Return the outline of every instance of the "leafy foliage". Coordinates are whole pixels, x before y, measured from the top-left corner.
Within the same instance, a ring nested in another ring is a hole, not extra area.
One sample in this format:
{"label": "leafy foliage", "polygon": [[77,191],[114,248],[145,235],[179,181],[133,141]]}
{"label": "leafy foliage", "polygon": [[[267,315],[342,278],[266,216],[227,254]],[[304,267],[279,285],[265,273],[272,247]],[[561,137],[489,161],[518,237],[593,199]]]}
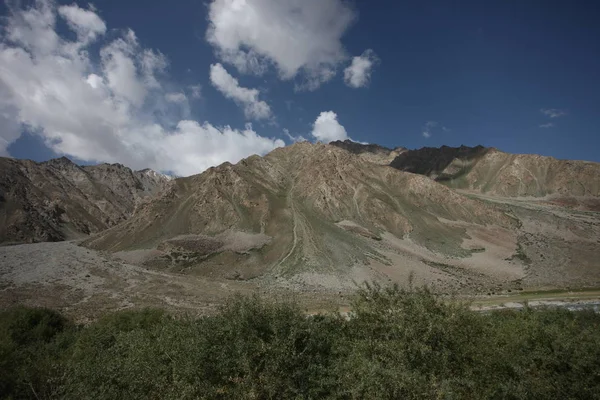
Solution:
{"label": "leafy foliage", "polygon": [[0,313],[0,398],[51,398],[56,397],[64,384],[64,368],[70,356],[72,347],[75,341],[75,326],[64,317],[54,311],[46,309],[30,309],[22,307],[17,307]]}
{"label": "leafy foliage", "polygon": [[269,301],[258,297],[234,297],[215,315],[196,319],[172,317],[158,310],[125,311],[109,315],[85,327],[77,327],[59,314],[50,310],[18,308],[0,312],[0,398],[189,399],[197,398],[220,399],[310,399],[323,398],[346,399],[470,399],[540,399],[551,398],[594,399],[600,396],[600,316],[592,312],[573,312],[552,309],[496,312],[487,314],[471,312],[465,304],[442,301],[426,289],[408,290],[367,285],[356,295],[350,316],[330,315],[306,316],[295,304]]}

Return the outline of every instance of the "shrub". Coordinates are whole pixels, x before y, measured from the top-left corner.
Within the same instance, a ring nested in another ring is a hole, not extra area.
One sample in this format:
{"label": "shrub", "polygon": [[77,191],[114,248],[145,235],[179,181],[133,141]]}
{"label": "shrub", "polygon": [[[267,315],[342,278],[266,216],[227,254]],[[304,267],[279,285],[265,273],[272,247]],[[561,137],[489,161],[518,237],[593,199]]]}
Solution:
{"label": "shrub", "polygon": [[75,339],[75,326],[64,317],[52,310],[19,307],[0,312],[0,398],[50,398],[56,396],[62,387],[66,362],[70,355],[70,348]]}
{"label": "shrub", "polygon": [[172,317],[159,310],[128,311],[111,314],[86,327],[77,328],[58,313],[48,310],[18,308],[0,313],[0,398],[186,399],[311,399],[322,398],[345,399],[436,399],[440,398],[505,399],[560,398],[595,399],[600,395],[600,316],[592,312],[572,312],[554,309],[492,312],[488,314],[470,312],[466,304],[443,301],[426,289],[407,290],[368,284],[356,294],[349,319],[334,315],[307,316],[293,303],[271,301],[258,297],[233,297],[216,315],[193,319]]}

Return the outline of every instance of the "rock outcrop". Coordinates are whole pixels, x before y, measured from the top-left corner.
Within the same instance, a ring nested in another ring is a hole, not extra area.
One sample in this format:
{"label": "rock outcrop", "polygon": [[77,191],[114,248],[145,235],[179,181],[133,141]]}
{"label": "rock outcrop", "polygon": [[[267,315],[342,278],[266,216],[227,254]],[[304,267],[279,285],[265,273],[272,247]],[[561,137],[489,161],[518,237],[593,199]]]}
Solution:
{"label": "rock outcrop", "polygon": [[170,186],[172,178],[149,170],[134,171],[119,164],[103,164],[95,166],[78,166],[65,157],[40,163],[31,161],[0,158],[0,243],[14,243],[65,240],[99,232],[117,224],[132,216],[136,209],[147,200]]}

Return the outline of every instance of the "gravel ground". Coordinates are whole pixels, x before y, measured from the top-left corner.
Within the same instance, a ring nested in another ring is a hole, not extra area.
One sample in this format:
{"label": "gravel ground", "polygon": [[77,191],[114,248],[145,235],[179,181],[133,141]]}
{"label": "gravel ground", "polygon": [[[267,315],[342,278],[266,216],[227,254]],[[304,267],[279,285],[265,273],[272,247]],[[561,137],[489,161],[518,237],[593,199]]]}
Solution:
{"label": "gravel ground", "polygon": [[[375,246],[379,255],[371,257],[370,261],[328,271],[306,271],[287,276],[261,272],[229,276],[222,271],[237,265],[236,259],[208,268],[203,264],[189,271],[141,266],[144,260],[154,257],[156,250],[145,250],[108,254],[78,246],[76,242],[41,243],[0,247],[0,308],[18,304],[48,307],[61,310],[79,320],[93,319],[109,311],[135,307],[160,307],[174,312],[197,315],[213,312],[224,300],[234,294],[262,293],[270,297],[295,298],[308,310],[330,309],[347,305],[348,296],[363,280],[405,284],[412,278],[415,286],[426,285],[443,294],[498,296],[525,290],[591,288],[600,287],[600,213],[567,209],[537,202],[510,199],[494,200],[505,207],[506,212],[519,218],[523,225],[514,231],[492,226],[481,226],[445,220],[439,221],[462,229],[468,234],[461,246],[474,252],[468,257],[457,258],[442,256],[419,245],[408,238],[400,239],[390,234],[383,234]],[[251,247],[260,247],[267,239],[265,235],[239,236],[223,238],[226,242]]]}
{"label": "gravel ground", "polygon": [[284,288],[275,288],[252,281],[229,280],[187,275],[148,269],[127,263],[116,257],[77,246],[75,242],[55,242],[30,244],[0,247],[0,308],[21,305],[47,307],[59,310],[81,322],[92,320],[108,312],[122,309],[152,307],[165,309],[178,314],[201,315],[213,312],[228,298],[235,294],[262,294],[272,298],[298,301],[308,309],[332,309],[345,303],[345,297],[328,293],[320,294],[310,290],[290,292]]}
{"label": "gravel ground", "polygon": [[100,253],[80,247],[70,241],[56,243],[41,243],[0,247],[0,306],[4,307],[17,304],[21,304],[56,308],[79,318],[93,318],[108,311],[133,307],[158,307],[197,314],[209,312],[225,298],[236,292],[247,293],[255,291],[254,285],[243,282],[216,282],[206,279],[149,270],[133,265],[128,264]]}

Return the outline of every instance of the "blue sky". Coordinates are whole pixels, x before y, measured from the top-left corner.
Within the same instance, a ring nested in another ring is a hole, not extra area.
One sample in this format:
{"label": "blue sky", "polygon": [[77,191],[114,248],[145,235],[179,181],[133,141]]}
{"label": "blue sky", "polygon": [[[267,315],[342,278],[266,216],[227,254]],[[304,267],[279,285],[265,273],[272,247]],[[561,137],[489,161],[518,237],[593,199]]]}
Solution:
{"label": "blue sky", "polygon": [[[186,176],[227,160],[234,162],[253,153],[263,153],[295,139],[328,140],[348,137],[357,141],[412,148],[447,145],[485,145],[516,153],[535,153],[561,158],[600,161],[600,5],[593,1],[432,1],[410,2],[383,1],[297,0],[131,1],[97,0],[91,10],[86,2],[22,2],[21,7],[2,5],[4,18],[0,65],[0,119],[4,127],[4,155],[42,160],[64,154],[81,162],[121,162],[135,168],[150,167]],[[41,42],[39,38],[56,34],[60,44]],[[129,87],[128,75],[138,79],[140,85]],[[127,75],[128,59],[137,70]]]}

